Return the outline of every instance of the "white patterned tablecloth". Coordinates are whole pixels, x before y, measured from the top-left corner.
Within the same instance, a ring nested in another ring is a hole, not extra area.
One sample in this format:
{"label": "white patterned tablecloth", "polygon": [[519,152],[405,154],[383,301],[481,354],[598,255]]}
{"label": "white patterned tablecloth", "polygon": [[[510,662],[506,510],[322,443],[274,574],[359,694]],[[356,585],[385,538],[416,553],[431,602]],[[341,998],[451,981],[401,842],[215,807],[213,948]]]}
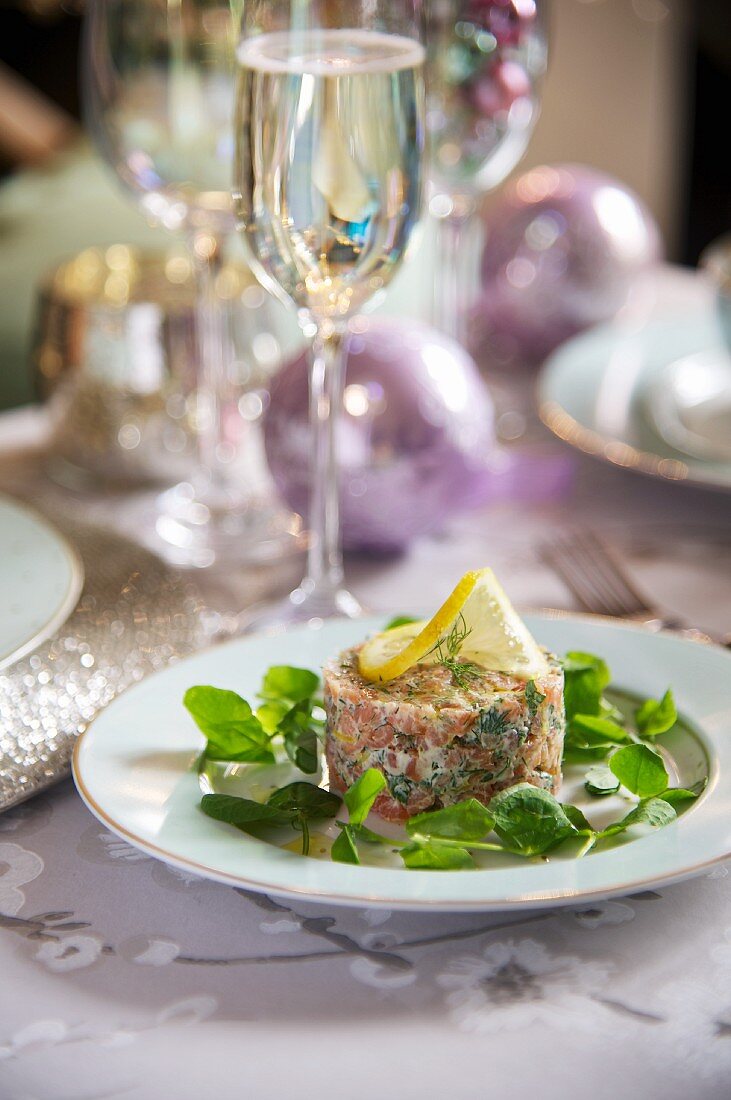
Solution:
{"label": "white patterned tablecloth", "polygon": [[668,889],[564,911],[482,916],[419,915],[286,903],[192,878],[144,856],[114,837],[88,814],[68,783],[0,817],[0,960],[0,1095],[6,1100],[75,1100],[292,1096],[307,1100],[339,1094],[355,1098],[492,1097],[724,1097],[731,1072],[731,878],[725,868]]}

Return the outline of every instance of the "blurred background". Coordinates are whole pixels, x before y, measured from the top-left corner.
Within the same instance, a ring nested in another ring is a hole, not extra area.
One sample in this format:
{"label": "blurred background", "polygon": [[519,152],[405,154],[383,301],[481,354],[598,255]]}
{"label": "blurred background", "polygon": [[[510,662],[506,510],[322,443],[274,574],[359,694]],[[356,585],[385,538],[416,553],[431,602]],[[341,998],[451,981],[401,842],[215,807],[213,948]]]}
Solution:
{"label": "blurred background", "polygon": [[[668,259],[693,266],[704,247],[731,224],[731,163],[720,123],[731,96],[731,11],[727,0],[553,0],[549,10],[551,53],[541,116],[520,172],[540,163],[583,163],[603,170],[633,189],[647,203],[661,229]],[[10,407],[33,399],[27,357],[35,289],[40,275],[58,260],[86,246],[123,240],[133,244],[159,246],[159,237],[145,226],[142,214],[122,194],[108,170],[95,163],[80,128],[77,65],[82,0],[0,0],[0,407]]]}

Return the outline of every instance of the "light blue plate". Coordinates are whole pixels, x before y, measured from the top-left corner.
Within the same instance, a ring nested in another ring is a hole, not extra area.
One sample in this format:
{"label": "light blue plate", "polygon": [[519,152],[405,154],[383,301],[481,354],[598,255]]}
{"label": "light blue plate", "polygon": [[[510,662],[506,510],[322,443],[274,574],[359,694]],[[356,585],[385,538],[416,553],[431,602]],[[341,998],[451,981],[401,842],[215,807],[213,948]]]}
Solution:
{"label": "light blue plate", "polygon": [[75,606],[83,585],[83,568],[79,557],[63,536],[36,512],[9,498],[0,497],[0,669],[29,652],[54,633],[68,617]]}
{"label": "light blue plate", "polygon": [[670,364],[700,352],[727,354],[716,316],[711,313],[661,320],[634,328],[629,323],[600,326],[565,343],[547,360],[538,383],[539,412],[544,423],[566,443],[615,465],[671,481],[683,482],[727,491],[731,489],[731,462],[709,461],[683,453],[661,437],[648,410]]}
{"label": "light blue plate", "polygon": [[[174,866],[225,883],[278,895],[307,897],[334,903],[448,911],[522,908],[584,902],[664,884],[696,874],[731,855],[731,652],[610,620],[545,615],[526,618],[537,639],[559,654],[573,648],[598,653],[609,661],[615,685],[632,694],[657,697],[672,684],[684,724],[664,745],[670,769],[683,785],[707,777],[707,790],[675,823],[579,860],[561,854],[533,862],[498,856],[480,870],[444,873],[406,870],[401,866],[349,866],[309,857],[252,838],[202,815],[196,762],[204,742],[181,703],[184,690],[197,683],[234,689],[252,700],[269,665],[283,663],[318,669],[327,657],[382,627],[382,620],[330,621],[319,631],[299,629],[283,635],[245,637],[187,659],[129,689],[106,708],[77,743],[73,776],[86,805],[108,828],[143,851]],[[564,799],[581,802],[594,823],[611,810],[584,794],[580,778],[569,776],[562,792]]]}

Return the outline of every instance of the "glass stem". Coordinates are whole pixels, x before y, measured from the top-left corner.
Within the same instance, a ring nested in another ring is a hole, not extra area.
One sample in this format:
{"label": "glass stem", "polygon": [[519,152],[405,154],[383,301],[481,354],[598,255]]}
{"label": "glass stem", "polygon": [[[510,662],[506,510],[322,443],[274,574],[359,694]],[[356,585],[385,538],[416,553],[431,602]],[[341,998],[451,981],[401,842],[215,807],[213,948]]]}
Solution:
{"label": "glass stem", "polygon": [[197,355],[196,399],[196,435],[199,461],[205,483],[199,487],[204,497],[209,497],[212,504],[225,507],[227,477],[221,457],[224,440],[223,409],[227,383],[228,335],[224,308],[216,290],[217,278],[223,266],[221,242],[207,233],[193,233],[189,242],[196,280],[196,333]]}
{"label": "glass stem", "polygon": [[477,280],[476,272],[479,243],[478,221],[474,203],[456,205],[451,213],[437,218],[436,259],[434,271],[432,309],[433,322],[436,328],[462,345],[467,345],[469,338],[469,312],[473,302]]}
{"label": "glass stem", "polygon": [[343,330],[334,329],[327,331],[320,329],[313,340],[310,370],[310,414],[313,436],[309,525],[311,534],[306,577],[300,588],[311,598],[314,614],[320,597],[324,607],[331,606],[334,598],[342,586],[343,576],[339,506],[339,474],[336,449],[337,425],[340,413],[344,380]]}

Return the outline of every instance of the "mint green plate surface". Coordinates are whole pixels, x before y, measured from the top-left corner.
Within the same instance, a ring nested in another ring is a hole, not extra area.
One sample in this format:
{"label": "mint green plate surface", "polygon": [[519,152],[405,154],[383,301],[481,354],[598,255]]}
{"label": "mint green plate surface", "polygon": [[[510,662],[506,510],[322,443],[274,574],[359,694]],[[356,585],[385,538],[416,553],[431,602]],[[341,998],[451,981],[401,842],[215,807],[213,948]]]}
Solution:
{"label": "mint green plate surface", "polygon": [[7,497],[0,497],[0,669],[29,652],[51,635],[69,616],[77,602],[83,584],[83,568],[79,557],[63,536],[39,514],[26,506]]}
{"label": "mint green plate surface", "polygon": [[[282,896],[296,896],[337,903],[438,911],[503,910],[584,902],[670,883],[699,873],[731,855],[731,652],[610,620],[533,614],[525,619],[538,640],[559,654],[573,648],[602,654],[612,668],[614,685],[631,696],[658,696],[672,684],[683,722],[663,739],[663,753],[676,782],[686,785],[707,778],[707,788],[697,802],[672,824],[577,860],[560,853],[548,859],[528,862],[500,855],[476,871],[448,872],[408,871],[396,860],[392,866],[348,866],[314,858],[256,839],[204,816],[198,808],[200,789],[196,763],[204,741],[180,702],[185,690],[195,683],[230,688],[253,700],[265,670],[274,663],[319,668],[327,657],[382,627],[382,619],[327,622],[321,630],[298,629],[282,635],[245,637],[191,657],[129,689],[106,708],[76,744],[74,778],[86,805],[108,828],[138,848],[174,866],[225,883]],[[561,798],[581,803],[594,823],[618,813],[584,794],[580,775],[567,774]]]}
{"label": "mint green plate surface", "polygon": [[682,482],[725,491],[731,490],[731,462],[702,460],[677,449],[659,435],[652,411],[656,390],[671,364],[697,353],[727,355],[719,323],[711,310],[697,315],[668,317],[633,328],[629,323],[601,325],[564,343],[548,358],[541,372],[537,393],[540,416],[546,425],[561,439],[582,451],[617,466],[669,481]]}

